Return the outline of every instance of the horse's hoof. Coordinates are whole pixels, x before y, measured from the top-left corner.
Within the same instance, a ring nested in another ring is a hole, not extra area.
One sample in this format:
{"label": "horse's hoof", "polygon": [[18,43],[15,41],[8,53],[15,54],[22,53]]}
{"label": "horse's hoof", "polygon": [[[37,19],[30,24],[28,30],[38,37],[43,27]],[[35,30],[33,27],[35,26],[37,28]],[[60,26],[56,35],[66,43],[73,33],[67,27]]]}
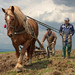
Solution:
{"label": "horse's hoof", "polygon": [[16,68],[16,70],[18,73],[22,72],[22,69]]}
{"label": "horse's hoof", "polygon": [[23,68],[22,64],[18,63],[17,64],[15,68]]}
{"label": "horse's hoof", "polygon": [[17,72],[22,72],[22,68],[24,67],[20,64],[18,62],[15,68]]}
{"label": "horse's hoof", "polygon": [[27,65],[30,66],[33,64],[30,62],[28,62]]}
{"label": "horse's hoof", "polygon": [[27,66],[31,66],[32,64],[32,62],[27,62],[26,64]]}
{"label": "horse's hoof", "polygon": [[32,64],[32,60],[30,58],[27,64],[27,65],[31,66]]}

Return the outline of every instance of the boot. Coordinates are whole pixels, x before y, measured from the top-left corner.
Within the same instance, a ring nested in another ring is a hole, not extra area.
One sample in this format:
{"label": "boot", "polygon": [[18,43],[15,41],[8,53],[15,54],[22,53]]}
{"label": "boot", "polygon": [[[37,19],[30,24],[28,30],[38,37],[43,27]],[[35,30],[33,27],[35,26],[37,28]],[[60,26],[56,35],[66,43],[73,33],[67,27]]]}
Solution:
{"label": "boot", "polygon": [[70,58],[70,52],[68,52],[68,58]]}
{"label": "boot", "polygon": [[70,58],[71,49],[71,45],[69,43],[68,45],[67,51],[68,55],[68,58]]}
{"label": "boot", "polygon": [[66,56],[66,47],[63,47],[63,58],[67,57]]}

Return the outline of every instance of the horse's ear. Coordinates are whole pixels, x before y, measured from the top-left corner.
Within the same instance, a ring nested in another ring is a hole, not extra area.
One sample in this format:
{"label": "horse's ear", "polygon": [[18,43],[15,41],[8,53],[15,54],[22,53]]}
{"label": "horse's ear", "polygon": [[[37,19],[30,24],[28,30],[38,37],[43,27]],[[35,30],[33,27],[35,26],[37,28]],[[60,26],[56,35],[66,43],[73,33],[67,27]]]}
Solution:
{"label": "horse's ear", "polygon": [[5,9],[3,8],[2,9],[2,10],[5,14]]}
{"label": "horse's ear", "polygon": [[14,12],[14,6],[11,6],[11,11]]}

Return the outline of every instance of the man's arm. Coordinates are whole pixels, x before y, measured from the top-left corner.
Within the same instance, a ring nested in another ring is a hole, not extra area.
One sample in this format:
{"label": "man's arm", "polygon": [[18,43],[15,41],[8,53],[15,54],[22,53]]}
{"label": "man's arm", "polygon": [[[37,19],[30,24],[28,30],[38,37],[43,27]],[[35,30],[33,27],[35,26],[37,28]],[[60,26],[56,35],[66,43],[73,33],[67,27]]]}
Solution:
{"label": "man's arm", "polygon": [[55,43],[57,39],[57,37],[55,33],[53,32],[54,39],[53,42]]}
{"label": "man's arm", "polygon": [[74,35],[74,31],[75,33],[74,28],[72,24],[71,32],[72,30],[72,35]]}

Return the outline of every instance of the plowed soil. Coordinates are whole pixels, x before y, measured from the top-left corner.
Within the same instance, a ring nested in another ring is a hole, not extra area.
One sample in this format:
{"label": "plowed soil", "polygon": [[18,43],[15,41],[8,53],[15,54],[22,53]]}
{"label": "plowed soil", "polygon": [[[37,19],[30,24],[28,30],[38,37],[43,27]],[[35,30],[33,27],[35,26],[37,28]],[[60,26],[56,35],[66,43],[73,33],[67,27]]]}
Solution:
{"label": "plowed soil", "polygon": [[0,75],[75,75],[75,50],[72,50],[71,54],[71,58],[69,59],[66,57],[64,60],[62,57],[62,51],[61,50],[57,50],[55,56],[49,56],[51,57],[47,59],[45,56],[45,58],[41,55],[40,54],[39,58],[35,57],[33,57],[32,61],[33,61],[31,66],[26,65],[25,59],[23,60],[24,70],[23,72],[19,73],[18,74],[15,70],[14,72],[14,68],[17,62],[17,59],[15,55],[15,52],[7,53],[0,53]]}

